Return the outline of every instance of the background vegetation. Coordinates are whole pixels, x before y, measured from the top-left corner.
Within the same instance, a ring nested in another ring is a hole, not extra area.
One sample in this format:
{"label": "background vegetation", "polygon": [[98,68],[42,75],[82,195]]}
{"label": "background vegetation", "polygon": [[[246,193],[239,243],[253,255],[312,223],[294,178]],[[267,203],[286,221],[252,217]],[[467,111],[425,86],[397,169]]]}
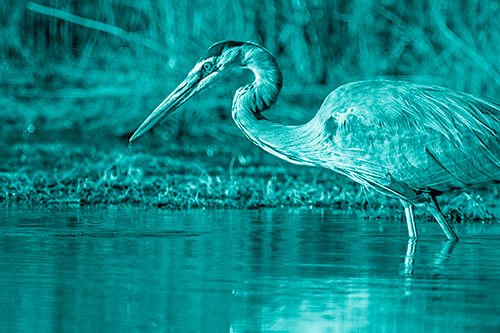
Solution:
{"label": "background vegetation", "polygon": [[[377,195],[367,194],[342,177],[316,169],[295,167],[265,154],[246,140],[232,123],[229,111],[234,90],[248,78],[230,79],[195,98],[132,149],[127,149],[127,139],[140,123],[183,77],[207,47],[219,40],[252,40],[265,46],[276,56],[284,75],[284,86],[277,105],[268,112],[271,119],[291,123],[306,121],[312,117],[328,93],[341,84],[356,80],[387,77],[437,84],[500,100],[500,20],[500,4],[496,1],[403,1],[346,0],[328,1],[265,0],[177,1],[90,0],[86,1],[40,0],[35,2],[3,0],[0,4],[0,90],[0,154],[0,200],[5,203],[19,202],[34,203],[144,203],[170,207],[203,206],[320,205],[391,206],[394,202]],[[495,191],[480,192],[490,202],[498,195]]]}

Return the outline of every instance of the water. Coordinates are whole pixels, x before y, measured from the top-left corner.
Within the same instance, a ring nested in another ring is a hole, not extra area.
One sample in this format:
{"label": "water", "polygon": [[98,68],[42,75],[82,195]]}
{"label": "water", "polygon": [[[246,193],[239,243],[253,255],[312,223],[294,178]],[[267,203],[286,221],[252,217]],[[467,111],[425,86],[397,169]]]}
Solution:
{"label": "water", "polygon": [[462,241],[456,244],[443,241],[443,235],[435,223],[419,222],[421,239],[417,244],[408,243],[405,223],[391,220],[365,220],[327,210],[191,211],[92,210],[70,209],[62,211],[29,212],[10,209],[0,213],[0,331],[38,332],[53,331],[165,331],[180,332],[203,331],[350,331],[354,330],[391,331],[500,331],[500,224],[465,224],[455,228]]}

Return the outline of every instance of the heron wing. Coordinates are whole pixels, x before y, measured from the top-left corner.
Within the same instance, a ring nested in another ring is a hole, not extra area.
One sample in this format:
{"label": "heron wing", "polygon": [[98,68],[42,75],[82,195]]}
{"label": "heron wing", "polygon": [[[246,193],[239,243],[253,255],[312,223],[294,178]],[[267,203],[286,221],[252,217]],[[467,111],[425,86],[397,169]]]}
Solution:
{"label": "heron wing", "polygon": [[500,105],[471,95],[440,87],[419,85],[407,82],[391,81],[363,81],[343,86],[335,90],[325,101],[318,115],[318,120],[325,124],[325,134],[331,142],[331,147],[338,155],[330,160],[337,168],[341,168],[358,181],[387,188],[406,186],[419,191],[445,191],[500,180]]}

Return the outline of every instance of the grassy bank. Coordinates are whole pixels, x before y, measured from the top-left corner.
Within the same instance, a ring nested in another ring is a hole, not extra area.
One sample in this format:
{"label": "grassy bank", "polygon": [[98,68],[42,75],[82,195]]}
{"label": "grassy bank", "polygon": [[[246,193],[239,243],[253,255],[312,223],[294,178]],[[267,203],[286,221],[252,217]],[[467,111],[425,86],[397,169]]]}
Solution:
{"label": "grassy bank", "polygon": [[[401,209],[398,201],[377,193],[367,191],[344,177],[322,169],[290,165],[248,144],[242,136],[237,144],[221,141],[202,142],[193,138],[171,143],[166,140],[150,137],[132,148],[126,146],[126,140],[116,140],[102,144],[91,141],[55,142],[29,137],[26,142],[0,146],[0,150],[4,163],[0,171],[0,204],[4,206],[23,205],[46,207],[128,205],[169,209],[204,208],[316,207],[336,208],[356,212],[366,211],[370,217],[387,216],[400,216]],[[456,220],[473,219],[490,220],[495,218],[486,210],[494,208],[499,196],[497,190],[477,189],[471,193],[456,197],[457,193],[441,197],[447,215]],[[416,210],[421,215],[424,210]]]}
{"label": "grassy bank", "polygon": [[45,143],[17,144],[8,148],[8,158],[0,176],[0,200],[6,203],[49,204],[81,204],[88,205],[111,204],[126,204],[173,208],[202,207],[245,207],[306,206],[310,205],[341,207],[367,205],[367,197],[355,186],[342,181],[338,184],[338,176],[318,169],[290,166],[247,145],[230,145],[226,142],[216,142],[212,145],[203,145],[199,143],[166,144],[160,148],[152,149],[153,155],[143,144],[129,149],[122,143],[112,146],[108,144],[104,147],[94,144]]}

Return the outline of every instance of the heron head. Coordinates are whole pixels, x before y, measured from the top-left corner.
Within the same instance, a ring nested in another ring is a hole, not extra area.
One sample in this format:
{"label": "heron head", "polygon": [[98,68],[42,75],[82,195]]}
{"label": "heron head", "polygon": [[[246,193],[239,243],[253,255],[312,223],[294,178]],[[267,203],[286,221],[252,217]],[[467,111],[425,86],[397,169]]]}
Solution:
{"label": "heron head", "polygon": [[238,64],[240,59],[240,48],[245,44],[244,42],[224,41],[212,45],[200,59],[182,82],[174,90],[147,118],[134,133],[129,141],[131,143],[148,131],[168,115],[178,108],[189,99],[197,93],[214,83],[222,72]]}

